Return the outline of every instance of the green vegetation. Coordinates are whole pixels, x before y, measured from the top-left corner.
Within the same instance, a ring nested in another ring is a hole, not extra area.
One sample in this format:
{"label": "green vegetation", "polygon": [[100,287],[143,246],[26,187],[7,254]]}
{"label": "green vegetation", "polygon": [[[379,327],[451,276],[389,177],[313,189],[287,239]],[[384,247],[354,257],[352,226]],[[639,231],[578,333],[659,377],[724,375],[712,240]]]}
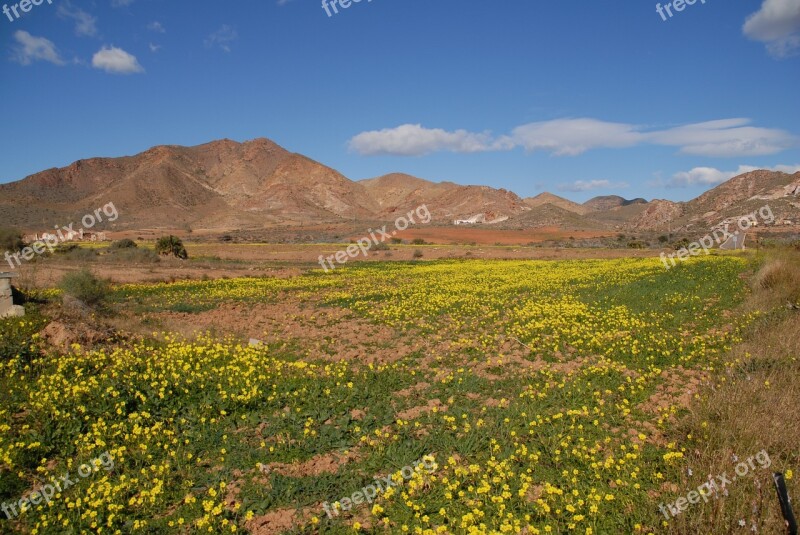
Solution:
{"label": "green vegetation", "polygon": [[92,272],[87,269],[83,269],[79,271],[67,273],[62,279],[59,285],[64,294],[75,298],[89,305],[97,305],[103,302],[109,293],[109,288],[107,283],[97,278]]}
{"label": "green vegetation", "polygon": [[17,229],[4,227],[0,227],[0,252],[5,251],[16,252],[25,247],[21,232]]}
{"label": "green vegetation", "polygon": [[[124,347],[71,352],[58,358],[39,354],[27,365],[15,357],[0,367],[0,427],[9,431],[0,435],[0,481],[9,500],[44,477],[65,472],[68,462],[89,459],[108,449],[115,461],[115,471],[82,482],[49,507],[38,507],[22,516],[13,529],[49,533],[93,531],[92,522],[119,531],[174,532],[244,532],[249,517],[299,508],[294,533],[414,532],[481,533],[660,533],[679,525],[692,511],[665,527],[658,506],[699,485],[700,469],[688,460],[710,443],[700,422],[686,434],[686,390],[707,396],[698,378],[711,378],[720,387],[729,376],[728,354],[763,317],[744,307],[750,291],[740,275],[758,266],[738,256],[696,257],[667,273],[658,259],[562,261],[493,261],[369,262],[287,279],[261,278],[127,285],[114,288],[108,307],[123,312],[133,305],[151,312],[178,310],[193,314],[227,303],[292,303],[313,310],[314,317],[287,315],[286,323],[301,327],[294,335],[249,348],[233,339],[204,336],[191,342],[168,332]],[[421,474],[368,504],[329,520],[321,508],[428,454],[436,457],[435,474]],[[782,269],[759,274],[752,284],[766,292],[780,292],[795,279]],[[342,360],[333,350],[324,358],[332,332],[344,333],[360,328],[346,344],[366,357]],[[774,469],[784,470],[798,463],[796,448],[770,451]],[[775,515],[763,511],[757,519],[760,532],[775,532]],[[750,485],[731,487],[745,505],[757,497]],[[705,522],[689,532],[710,532],[714,526]],[[756,454],[757,441],[739,456]]]}
{"label": "green vegetation", "polygon": [[168,256],[171,255],[181,259],[188,259],[188,254],[180,238],[171,235],[159,238],[155,246],[155,251],[160,255]]}

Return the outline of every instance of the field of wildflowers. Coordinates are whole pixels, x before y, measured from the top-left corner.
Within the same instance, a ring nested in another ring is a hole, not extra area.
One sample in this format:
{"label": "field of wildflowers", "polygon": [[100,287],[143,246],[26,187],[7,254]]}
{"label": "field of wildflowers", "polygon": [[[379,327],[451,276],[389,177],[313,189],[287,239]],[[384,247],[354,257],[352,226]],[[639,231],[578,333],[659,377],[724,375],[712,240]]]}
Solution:
{"label": "field of wildflowers", "polygon": [[[188,341],[168,332],[102,349],[73,348],[65,355],[31,349],[39,342],[24,322],[1,324],[0,332],[22,333],[19,351],[0,362],[0,501],[17,500],[51,477],[74,469],[73,463],[109,451],[116,466],[9,521],[0,520],[0,529],[35,533],[356,533],[658,533],[666,526],[657,505],[673,496],[686,452],[697,439],[679,435],[672,424],[703,383],[726,372],[723,356],[754,317],[734,312],[748,291],[739,276],[749,266],[739,257],[700,257],[666,273],[658,259],[538,262],[532,261],[440,261],[425,263],[368,263],[286,279],[236,279],[115,287],[110,306],[144,315],[188,307],[197,315],[226,303],[292,303],[315,310],[340,309],[352,317],[388,329],[413,352],[371,362],[306,358],[303,338],[250,346],[232,337],[204,335]],[[321,506],[387,475],[396,480],[368,506],[327,516]],[[404,478],[397,470],[431,453],[436,467]]]}

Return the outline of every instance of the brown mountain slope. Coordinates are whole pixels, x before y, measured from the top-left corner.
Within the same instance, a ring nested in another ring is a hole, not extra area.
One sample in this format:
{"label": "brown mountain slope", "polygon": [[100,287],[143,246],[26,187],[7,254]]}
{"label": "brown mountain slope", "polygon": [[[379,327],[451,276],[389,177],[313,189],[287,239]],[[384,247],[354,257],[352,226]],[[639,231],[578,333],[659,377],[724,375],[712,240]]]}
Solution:
{"label": "brown mountain slope", "polygon": [[648,202],[644,199],[638,198],[630,200],[624,198],[616,195],[611,195],[607,196],[602,196],[594,197],[581,205],[589,211],[604,211],[626,206],[638,204],[645,204]]}
{"label": "brown mountain slope", "polygon": [[25,227],[38,226],[45,220],[67,221],[112,201],[120,212],[117,228],[190,225],[194,227],[219,229],[261,226],[276,223],[337,221],[345,218],[374,216],[373,203],[363,186],[351,181],[336,171],[298,154],[291,153],[265,138],[243,143],[222,140],[194,147],[159,146],[132,157],[80,160],[65,168],[43,171],[17,182],[0,186],[0,217],[9,223]]}
{"label": "brown mountain slope", "polygon": [[525,204],[532,208],[536,208],[547,204],[551,204],[562,209],[581,215],[588,213],[591,210],[586,207],[569,200],[547,192],[544,192],[536,196],[523,199]]}
{"label": "brown mountain slope", "polygon": [[383,217],[406,212],[425,203],[434,219],[447,222],[454,219],[467,218],[483,213],[487,220],[510,216],[524,212],[528,209],[517,195],[503,189],[496,189],[485,186],[463,186],[448,182],[436,183],[408,175],[397,173],[360,181],[379,208],[379,212]]}
{"label": "brown mountain slope", "polygon": [[533,208],[526,212],[513,217],[497,226],[504,229],[522,230],[551,227],[580,230],[607,230],[613,228],[610,224],[570,211],[550,203]]}
{"label": "brown mountain slope", "polygon": [[795,219],[800,215],[800,172],[790,175],[785,173],[763,170],[757,170],[737,176],[686,203],[675,203],[668,201],[660,201],[652,203],[647,210],[631,221],[631,226],[636,229],[645,230],[661,230],[671,225],[673,229],[707,229],[725,219],[740,217],[767,206],[776,220]]}

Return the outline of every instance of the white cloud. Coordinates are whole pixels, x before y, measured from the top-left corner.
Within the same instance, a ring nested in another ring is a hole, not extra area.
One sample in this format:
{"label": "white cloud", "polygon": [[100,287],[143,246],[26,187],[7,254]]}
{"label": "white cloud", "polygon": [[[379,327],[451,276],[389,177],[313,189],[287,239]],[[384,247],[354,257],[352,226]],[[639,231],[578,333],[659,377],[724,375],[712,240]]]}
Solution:
{"label": "white cloud", "polygon": [[231,52],[230,43],[231,43],[238,38],[238,33],[234,28],[226,24],[224,24],[216,31],[208,36],[205,41],[205,46],[208,47],[219,46],[224,52]]}
{"label": "white cloud", "polygon": [[384,155],[415,156],[440,151],[448,151],[466,153],[505,150],[521,147],[529,151],[543,150],[557,156],[577,156],[591,149],[604,148],[624,148],[647,144],[680,147],[680,153],[713,157],[754,156],[773,154],[798,144],[798,139],[785,131],[749,126],[750,120],[736,118],[685,125],[668,129],[647,131],[642,127],[630,124],[607,122],[590,118],[576,118],[531,123],[514,128],[511,134],[494,138],[488,133],[475,133],[464,130],[448,131],[407,124],[394,128],[360,133],[350,140],[350,148],[364,155]]}
{"label": "white cloud", "polygon": [[61,58],[54,43],[43,37],[36,37],[23,30],[19,30],[14,33],[14,38],[17,44],[12,50],[12,60],[24,65],[28,65],[35,61],[46,61],[58,65],[64,65],[65,63]]}
{"label": "white cloud", "polygon": [[481,152],[491,149],[492,143],[490,134],[478,134],[460,130],[449,132],[442,129],[426,129],[419,124],[406,124],[395,128],[363,132],[350,139],[349,148],[363,155],[385,155],[418,156],[439,151],[447,151],[463,153]]}
{"label": "white cloud", "polygon": [[796,165],[779,165],[772,167],[762,167],[747,165],[740,165],[736,171],[722,171],[718,169],[709,167],[696,167],[691,170],[677,173],[666,183],[667,187],[686,187],[695,185],[714,186],[722,183],[732,178],[752,171],[764,169],[774,171],[779,171],[789,174],[793,174],[800,171],[800,164]]}
{"label": "white cloud", "polygon": [[620,148],[633,146],[642,142],[644,138],[642,134],[636,131],[636,126],[627,124],[606,122],[588,118],[578,119],[560,119],[551,121],[531,123],[515,128],[510,137],[514,144],[523,147],[528,151],[545,150],[559,156],[567,155],[574,156],[594,148]]}
{"label": "white cloud", "polygon": [[139,63],[136,57],[121,49],[113,46],[109,47],[104,46],[101,50],[94,54],[92,61],[92,66],[115,74],[128,74],[145,72],[143,68]]}
{"label": "white cloud", "polygon": [[92,36],[97,35],[96,18],[83,10],[74,6],[69,1],[65,1],[59,4],[57,11],[59,17],[67,19],[71,19],[75,21],[75,33],[80,36]]}
{"label": "white cloud", "polygon": [[119,7],[124,7],[128,6],[132,4],[134,0],[112,0],[111,3],[112,7],[118,8]]}
{"label": "white cloud", "polygon": [[687,125],[647,134],[648,141],[656,144],[681,147],[680,152],[687,154],[715,157],[758,156],[777,153],[797,143],[797,139],[782,130],[770,129],[747,126],[751,120],[736,118]]}
{"label": "white cloud", "polygon": [[566,184],[557,186],[560,191],[575,192],[583,192],[596,189],[609,188],[624,188],[628,186],[628,184],[620,183],[615,184],[608,180],[593,180],[587,181],[579,180],[570,184]]}
{"label": "white cloud", "polygon": [[158,33],[166,33],[166,31],[163,25],[158,21],[153,21],[147,25],[147,29]]}
{"label": "white cloud", "polygon": [[162,47],[161,45],[156,45],[152,43],[149,43],[149,48],[151,52],[155,53],[159,51]]}
{"label": "white cloud", "polygon": [[800,51],[800,2],[796,0],[764,0],[760,9],[746,18],[743,28],[744,34],[751,39],[765,43],[770,53],[777,57],[784,57],[792,55]]}

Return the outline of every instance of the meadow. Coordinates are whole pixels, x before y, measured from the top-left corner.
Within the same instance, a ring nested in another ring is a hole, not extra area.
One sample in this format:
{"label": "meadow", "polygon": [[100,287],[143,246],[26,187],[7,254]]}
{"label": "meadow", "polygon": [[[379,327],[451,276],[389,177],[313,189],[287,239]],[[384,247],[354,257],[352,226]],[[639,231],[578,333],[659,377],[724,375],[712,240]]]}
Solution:
{"label": "meadow", "polygon": [[[439,260],[427,262],[372,262],[284,278],[241,278],[114,286],[104,313],[154,330],[104,346],[60,351],[46,347],[36,334],[44,324],[40,316],[0,321],[4,347],[18,347],[0,355],[0,502],[15,502],[46,481],[108,451],[114,461],[114,471],[102,471],[10,520],[0,520],[0,530],[37,534],[52,533],[507,533],[552,534],[662,533],[676,528],[658,508],[702,484],[708,475],[692,472],[690,460],[710,439],[684,425],[690,409],[735,372],[729,356],[764,318],[764,312],[743,307],[751,291],[742,275],[757,269],[751,257],[713,256],[694,259],[667,272],[657,257],[570,261],[490,260]],[[264,331],[260,342],[247,343],[235,321],[227,332],[205,332],[191,338],[157,329],[177,313],[200,326],[206,315],[234,307],[255,323],[267,306],[298,327],[290,337]],[[764,512],[741,527],[734,516],[717,518],[719,533],[749,530],[753,521],[761,533],[777,532],[779,512]],[[387,475],[396,483],[368,503],[336,502]],[[791,467],[798,458],[772,451],[772,469],[786,471],[792,490]],[[756,477],[729,490],[746,498],[755,491]],[[419,466],[410,478],[399,471],[421,459],[431,460],[431,471]],[[740,458],[758,453],[739,450]]]}

